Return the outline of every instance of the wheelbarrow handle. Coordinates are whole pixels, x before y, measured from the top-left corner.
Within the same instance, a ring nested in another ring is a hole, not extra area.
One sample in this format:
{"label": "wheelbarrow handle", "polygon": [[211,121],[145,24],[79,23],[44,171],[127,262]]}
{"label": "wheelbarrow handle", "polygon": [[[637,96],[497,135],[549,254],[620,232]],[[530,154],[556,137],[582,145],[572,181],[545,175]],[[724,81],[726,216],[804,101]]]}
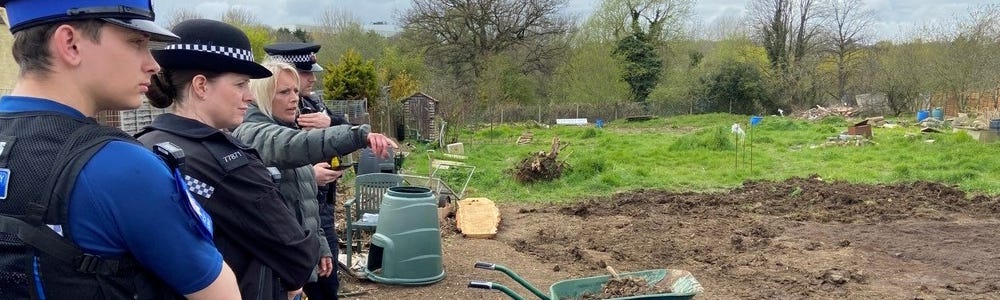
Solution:
{"label": "wheelbarrow handle", "polygon": [[[498,290],[506,294],[510,297],[515,300],[524,300],[524,298],[509,288],[501,284],[497,283],[482,281],[471,281],[468,286],[470,288],[475,288],[493,290]],[[549,297],[542,297],[541,299],[545,300],[549,300]]]}
{"label": "wheelbarrow handle", "polygon": [[476,262],[474,266],[476,268],[490,270],[495,270],[496,268],[496,264],[487,262]]}
{"label": "wheelbarrow handle", "polygon": [[492,282],[482,281],[470,281],[468,285],[469,288],[473,288],[486,289],[488,290],[493,289],[493,284]]}
{"label": "wheelbarrow handle", "polygon": [[[518,283],[530,291],[541,299],[545,300],[549,300],[550,298],[511,270],[506,267],[505,266],[487,262],[475,262],[475,268],[491,270],[501,271],[513,279]],[[492,289],[496,289],[508,292],[504,289],[510,290],[506,287],[496,283],[491,283]]]}

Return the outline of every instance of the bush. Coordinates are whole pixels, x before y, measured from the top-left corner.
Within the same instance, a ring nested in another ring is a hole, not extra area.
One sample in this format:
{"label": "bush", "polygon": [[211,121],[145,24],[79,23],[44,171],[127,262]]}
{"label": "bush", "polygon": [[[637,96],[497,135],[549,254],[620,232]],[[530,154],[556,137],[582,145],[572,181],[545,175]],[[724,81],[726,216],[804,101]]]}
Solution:
{"label": "bush", "polygon": [[735,139],[729,128],[719,127],[712,128],[704,129],[690,134],[686,134],[670,145],[669,150],[674,151],[699,150],[724,151],[736,149],[733,140]]}

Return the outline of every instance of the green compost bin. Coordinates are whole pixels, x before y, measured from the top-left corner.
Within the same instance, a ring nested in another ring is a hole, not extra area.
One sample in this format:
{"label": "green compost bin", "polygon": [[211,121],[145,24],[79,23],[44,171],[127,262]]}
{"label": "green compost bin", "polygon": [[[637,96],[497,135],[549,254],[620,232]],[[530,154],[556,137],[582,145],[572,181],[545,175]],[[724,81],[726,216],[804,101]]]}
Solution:
{"label": "green compost bin", "polygon": [[430,189],[422,187],[404,186],[389,188],[383,197],[379,211],[376,233],[372,236],[368,262],[364,271],[370,280],[381,283],[404,285],[425,285],[435,283],[444,278],[440,230],[437,215],[437,201]]}

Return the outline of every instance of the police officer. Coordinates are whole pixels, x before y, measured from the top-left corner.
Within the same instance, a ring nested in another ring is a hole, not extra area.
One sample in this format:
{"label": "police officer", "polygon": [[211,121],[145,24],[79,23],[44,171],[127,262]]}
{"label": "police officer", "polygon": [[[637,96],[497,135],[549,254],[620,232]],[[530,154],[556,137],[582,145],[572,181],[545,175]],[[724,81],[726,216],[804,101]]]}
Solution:
{"label": "police officer", "polygon": [[[326,107],[322,100],[315,98],[311,94],[317,78],[316,74],[325,70],[317,63],[316,54],[322,46],[310,43],[280,43],[264,46],[270,60],[287,63],[294,66],[299,76],[299,100],[298,104],[300,113],[296,121],[298,126],[305,130],[348,124],[346,119],[334,113]],[[314,171],[319,192],[317,196],[319,206],[321,225],[332,253],[333,257],[337,257],[339,251],[337,235],[334,226],[334,212],[336,192],[336,180],[344,173],[335,166],[331,166],[328,162],[320,162],[313,165]],[[304,290],[311,300],[336,299],[339,288],[339,281],[338,274],[334,269],[329,276],[320,276],[317,282],[307,284]]]}
{"label": "police officer", "polygon": [[[0,0],[6,9],[14,37],[12,52],[21,74],[11,94],[0,99],[0,299],[178,299],[240,299],[235,277],[212,242],[211,220],[191,198],[165,162],[122,131],[97,124],[92,117],[100,111],[138,108],[151,76],[160,69],[150,54],[150,43],[178,39],[173,33],[154,24],[153,9],[149,0],[34,1],[30,0]],[[184,157],[170,145],[157,148],[175,167]]]}
{"label": "police officer", "polygon": [[[249,85],[250,78],[269,78],[273,73],[253,61],[249,39],[238,28],[219,21],[197,19],[181,22],[172,29],[182,40],[161,50],[154,50],[153,55],[163,68],[153,79],[148,96],[154,107],[171,107],[173,112],[158,116],[153,123],[137,135],[139,140],[149,146],[169,141],[184,150],[188,157],[181,171],[189,189],[215,220],[217,231],[215,241],[224,257],[235,271],[243,299],[285,299],[289,291],[297,293],[309,278],[319,258],[319,241],[315,232],[305,232],[282,200],[272,176],[262,163],[257,152],[222,130],[237,127],[243,120],[245,111],[253,100]],[[276,168],[273,175],[278,176]]]}

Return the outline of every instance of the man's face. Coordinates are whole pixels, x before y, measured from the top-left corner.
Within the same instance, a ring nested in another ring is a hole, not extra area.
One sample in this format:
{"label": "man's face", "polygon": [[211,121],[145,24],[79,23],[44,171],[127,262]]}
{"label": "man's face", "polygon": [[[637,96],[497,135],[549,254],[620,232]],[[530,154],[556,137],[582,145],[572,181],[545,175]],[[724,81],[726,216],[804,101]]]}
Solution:
{"label": "man's face", "polygon": [[309,96],[313,89],[316,79],[315,73],[308,71],[300,71],[298,72],[300,79],[300,83],[299,94],[302,96]]}
{"label": "man's face", "polygon": [[79,66],[79,79],[88,96],[95,100],[96,107],[100,110],[111,110],[134,109],[139,107],[141,103],[141,97],[149,88],[151,75],[159,71],[160,67],[152,57],[149,46],[150,40],[148,34],[108,24],[102,28],[99,40],[95,42],[86,38],[83,33],[78,31],[79,40],[77,47],[81,57],[81,62]]}

